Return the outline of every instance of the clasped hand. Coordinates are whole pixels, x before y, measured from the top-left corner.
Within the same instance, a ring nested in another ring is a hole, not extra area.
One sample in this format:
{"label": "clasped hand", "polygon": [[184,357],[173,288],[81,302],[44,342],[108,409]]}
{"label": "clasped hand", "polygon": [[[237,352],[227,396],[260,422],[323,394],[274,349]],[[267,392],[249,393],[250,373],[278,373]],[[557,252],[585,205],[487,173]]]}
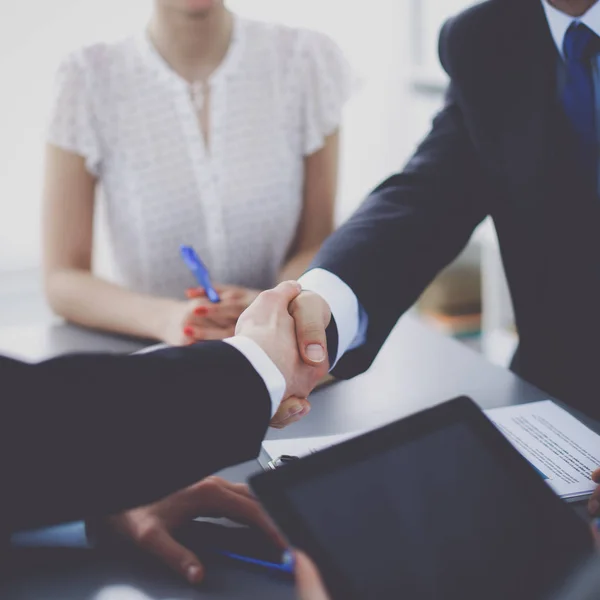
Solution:
{"label": "clasped hand", "polygon": [[[325,330],[331,317],[328,305],[317,295],[301,291],[300,285],[295,282],[284,282],[273,289],[260,293],[254,303],[239,317],[234,334],[250,338],[262,348],[284,376],[286,383],[286,389],[283,401],[271,423],[273,427],[280,428],[285,427],[305,416],[311,410],[307,398],[318,382],[327,374],[329,367],[325,335]],[[301,342],[310,339],[310,343],[306,344]]]}

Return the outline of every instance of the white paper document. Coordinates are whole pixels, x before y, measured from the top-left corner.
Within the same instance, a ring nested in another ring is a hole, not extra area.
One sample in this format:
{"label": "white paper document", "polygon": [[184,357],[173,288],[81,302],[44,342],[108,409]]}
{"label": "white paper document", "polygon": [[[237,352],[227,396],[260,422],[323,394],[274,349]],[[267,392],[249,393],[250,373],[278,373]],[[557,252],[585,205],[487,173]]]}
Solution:
{"label": "white paper document", "polygon": [[354,433],[311,437],[286,439],[280,440],[264,441],[262,445],[263,450],[268,454],[270,461],[284,455],[300,457],[303,457],[335,445],[362,434],[364,432],[352,432]]}
{"label": "white paper document", "polygon": [[[581,499],[591,494],[595,487],[590,474],[600,467],[600,436],[553,402],[549,400],[529,404],[506,407],[484,411],[506,438],[534,467],[558,495],[568,500]],[[365,433],[365,431],[357,431],[352,433],[268,441],[263,442],[263,449],[271,460],[286,455],[301,457],[311,454]]]}
{"label": "white paper document", "polygon": [[596,488],[591,478],[591,473],[600,467],[600,436],[590,429],[552,401],[548,400],[529,404],[499,408],[485,411],[487,415],[510,442],[536,469],[558,495],[566,499],[575,500],[587,496]]}

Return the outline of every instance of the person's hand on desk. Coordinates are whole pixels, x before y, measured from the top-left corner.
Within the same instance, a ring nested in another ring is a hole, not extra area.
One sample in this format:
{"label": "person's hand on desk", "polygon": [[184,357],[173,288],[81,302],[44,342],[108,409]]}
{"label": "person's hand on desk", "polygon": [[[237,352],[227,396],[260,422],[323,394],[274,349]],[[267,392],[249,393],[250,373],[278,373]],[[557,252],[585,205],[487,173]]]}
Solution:
{"label": "person's hand on desk", "polygon": [[284,541],[246,485],[234,484],[217,477],[210,477],[154,504],[134,509],[108,518],[107,523],[111,531],[115,533],[157,557],[194,585],[200,583],[204,576],[204,568],[196,555],[176,541],[173,536],[173,532],[196,517],[226,517],[238,522],[259,527],[279,546],[284,547]]}
{"label": "person's hand on desk", "polygon": [[242,313],[256,298],[260,291],[228,286],[215,286],[221,300],[217,304],[210,302],[202,288],[191,288],[186,291],[188,301],[165,301],[159,336],[160,340],[169,345],[174,346],[188,345],[199,341],[224,339],[233,336],[237,320]]}
{"label": "person's hand on desk", "polygon": [[252,339],[263,349],[284,376],[287,385],[283,401],[271,423],[272,427],[281,428],[287,426],[305,416],[311,410],[307,397],[317,384],[327,373],[329,367],[327,357],[313,366],[305,365],[298,352],[294,320],[289,312],[289,305],[300,292],[300,285],[295,282],[283,282],[273,289],[261,293],[253,304],[242,314],[237,323],[235,333]]}

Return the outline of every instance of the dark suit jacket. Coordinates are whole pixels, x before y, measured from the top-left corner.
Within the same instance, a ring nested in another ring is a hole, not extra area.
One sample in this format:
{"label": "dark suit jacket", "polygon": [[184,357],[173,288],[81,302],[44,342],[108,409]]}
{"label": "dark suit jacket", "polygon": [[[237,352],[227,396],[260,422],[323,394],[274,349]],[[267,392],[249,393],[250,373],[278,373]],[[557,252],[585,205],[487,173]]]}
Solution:
{"label": "dark suit jacket", "polygon": [[270,420],[271,402],[264,382],[243,355],[224,342],[207,342],[183,349],[173,349],[140,356],[99,355],[77,355],[58,358],[35,366],[0,357],[0,529],[7,531],[113,513],[121,509],[150,502],[197,481],[218,470],[256,457]]}
{"label": "dark suit jacket", "polygon": [[411,306],[434,276],[460,253],[477,224],[488,214],[494,219],[515,310],[520,344],[513,366],[516,372],[548,392],[598,416],[600,412],[599,378],[600,366],[600,200],[577,164],[571,133],[558,99],[558,53],[539,0],[488,0],[447,22],[440,37],[440,58],[451,79],[445,106],[434,121],[433,127],[403,171],[380,185],[350,220],[327,241],[313,265],[333,271],[350,285],[369,316],[368,343],[344,356],[334,374],[349,378],[368,368],[399,316]]}

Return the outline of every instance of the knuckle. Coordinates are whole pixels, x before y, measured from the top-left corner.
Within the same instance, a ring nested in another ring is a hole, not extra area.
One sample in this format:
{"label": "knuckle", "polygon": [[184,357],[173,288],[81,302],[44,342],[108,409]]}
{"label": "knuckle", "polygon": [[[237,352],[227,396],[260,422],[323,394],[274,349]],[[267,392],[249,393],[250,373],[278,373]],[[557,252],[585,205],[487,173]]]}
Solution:
{"label": "knuckle", "polygon": [[138,527],[135,533],[134,538],[139,545],[144,548],[152,546],[154,541],[155,541],[158,533],[158,524],[154,521],[148,521],[138,526]]}
{"label": "knuckle", "polygon": [[322,339],[325,335],[325,331],[322,324],[316,321],[309,321],[302,324],[302,332],[305,337],[316,338]]}
{"label": "knuckle", "polygon": [[223,486],[223,480],[216,476],[208,476],[202,483],[203,491],[209,494],[217,493],[221,491]]}
{"label": "knuckle", "polygon": [[277,293],[274,289],[270,289],[264,291],[259,294],[258,299],[259,300],[264,303],[271,303],[275,301],[277,297]]}

